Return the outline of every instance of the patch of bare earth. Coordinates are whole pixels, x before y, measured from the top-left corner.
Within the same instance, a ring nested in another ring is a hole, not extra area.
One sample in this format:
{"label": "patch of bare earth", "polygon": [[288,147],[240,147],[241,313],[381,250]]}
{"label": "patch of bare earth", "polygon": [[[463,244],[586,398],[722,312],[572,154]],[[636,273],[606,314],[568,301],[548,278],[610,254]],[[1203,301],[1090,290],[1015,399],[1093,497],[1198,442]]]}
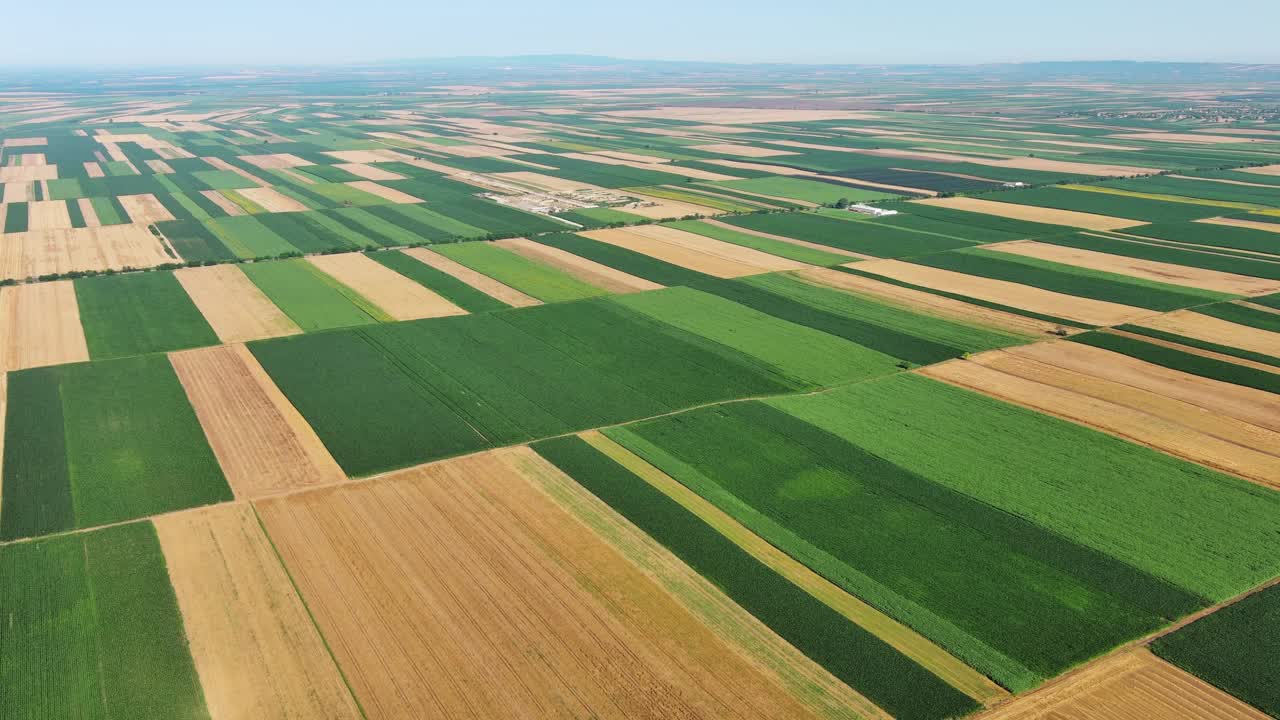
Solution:
{"label": "patch of bare earth", "polygon": [[33,367],[85,361],[89,358],[73,284],[69,279],[58,281],[0,287],[0,354],[0,370],[16,370]]}

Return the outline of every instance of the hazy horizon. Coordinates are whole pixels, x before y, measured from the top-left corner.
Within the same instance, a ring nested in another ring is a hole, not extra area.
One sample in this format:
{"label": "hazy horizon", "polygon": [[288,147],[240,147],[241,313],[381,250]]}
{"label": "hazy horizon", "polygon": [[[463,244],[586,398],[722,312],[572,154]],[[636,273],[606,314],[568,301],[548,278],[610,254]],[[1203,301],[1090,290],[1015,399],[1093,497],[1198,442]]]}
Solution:
{"label": "hazy horizon", "polygon": [[12,31],[0,47],[0,67],[188,67],[242,65],[327,65],[441,58],[579,54],[650,60],[815,64],[936,64],[959,65],[1014,62],[1126,60],[1172,62],[1280,63],[1271,30],[1280,24],[1280,4],[1255,0],[1232,3],[1229,15],[1249,21],[1233,25],[1231,33],[1204,33],[1203,4],[1184,1],[1126,3],[1080,0],[1069,8],[996,0],[961,5],[928,0],[901,7],[862,7],[805,0],[784,4],[758,2],[689,4],[658,0],[636,8],[571,0],[548,10],[506,1],[442,8],[391,0],[374,0],[355,7],[330,1],[267,4],[228,0],[214,9],[144,0],[122,0],[107,9],[91,10],[67,0],[53,0],[40,4],[18,4],[5,14]]}

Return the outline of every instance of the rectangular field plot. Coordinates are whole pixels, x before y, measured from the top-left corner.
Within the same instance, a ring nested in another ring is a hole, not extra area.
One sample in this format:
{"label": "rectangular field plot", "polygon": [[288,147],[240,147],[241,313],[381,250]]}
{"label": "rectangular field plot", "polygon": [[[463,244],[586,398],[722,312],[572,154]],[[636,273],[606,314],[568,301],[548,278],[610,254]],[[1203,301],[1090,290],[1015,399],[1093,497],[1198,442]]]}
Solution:
{"label": "rectangular field plot", "polygon": [[[368,718],[435,716],[489,718],[527,711],[542,716],[564,713],[603,718],[737,717],[744,718],[806,718],[821,709],[875,718],[887,717],[753,622],[671,557],[648,545],[635,546],[634,531],[613,519],[599,535],[576,517],[578,500],[554,499],[542,489],[573,485],[527,450],[508,450],[427,466],[359,486],[323,490],[257,503],[261,518]],[[686,584],[685,598],[665,589],[668,580]],[[793,694],[791,681],[800,681],[807,691]],[[654,570],[642,573],[633,557]],[[424,674],[442,682],[423,683]]]}
{"label": "rectangular field plot", "polygon": [[231,499],[231,493],[175,373],[164,356],[156,355],[19,371],[10,374],[5,424],[3,502],[0,506],[0,538],[13,539],[111,523]]}
{"label": "rectangular field plot", "polygon": [[153,272],[78,279],[74,281],[79,310],[90,355],[94,360],[174,350],[216,344],[220,340],[172,272]]}
{"label": "rectangular field plot", "polygon": [[[468,312],[482,312],[505,309],[511,306],[507,303],[476,288],[448,273],[424,262],[416,255],[401,251],[371,252],[368,257],[428,289]],[[435,256],[444,261],[443,256]]]}
{"label": "rectangular field plot", "polygon": [[0,258],[0,279],[21,279],[80,271],[121,270],[127,268],[148,268],[176,261],[166,251],[161,242],[149,232],[145,226],[121,224],[109,227],[90,227],[33,231],[6,235]]}
{"label": "rectangular field plot", "polygon": [[1280,660],[1280,587],[1273,585],[1157,640],[1152,647],[1156,654],[1198,677],[1275,717],[1280,714],[1280,690],[1274,681],[1274,669]]}
{"label": "rectangular field plot", "polygon": [[344,285],[309,262],[301,258],[295,259],[252,263],[242,266],[243,272],[294,324],[305,332],[372,323],[392,319],[379,308],[354,290]]}
{"label": "rectangular field plot", "polygon": [[[282,339],[251,344],[253,353],[348,473],[362,475],[488,447],[596,427],[711,401],[779,392],[795,385],[772,365],[727,346],[609,302],[538,306],[517,311],[385,325],[361,331]],[[844,351],[880,359],[875,368],[893,368],[891,359],[842,340],[765,316],[752,328],[755,342],[770,342],[760,328],[798,332],[807,339],[824,338]],[[772,341],[784,347],[783,334]],[[425,421],[432,432],[420,431]]]}
{"label": "rectangular field plot", "polygon": [[0,370],[13,370],[87,360],[89,356],[72,281],[56,281],[0,288]]}
{"label": "rectangular field plot", "polygon": [[395,320],[408,320],[464,314],[464,310],[424,286],[409,279],[359,253],[338,254],[308,257],[308,262],[367,299]]}
{"label": "rectangular field plot", "polygon": [[652,225],[592,231],[580,233],[584,237],[650,257],[668,264],[706,275],[725,278],[738,277],[772,271],[802,269],[805,264],[750,248],[666,226]]}
{"label": "rectangular field plot", "polygon": [[221,265],[208,267],[179,269],[174,274],[221,341],[227,343],[287,335],[301,332],[297,325],[287,316],[235,265]]}
{"label": "rectangular field plot", "polygon": [[1228,598],[1275,576],[1278,563],[1276,532],[1280,495],[1251,483],[1095,431],[909,373],[815,396],[770,400],[772,405],[835,434],[876,455],[949,488],[1010,512],[1210,601]]}
{"label": "rectangular field plot", "polygon": [[971,241],[912,231],[882,224],[878,221],[836,218],[812,213],[748,215],[723,219],[726,223],[746,229],[795,239],[871,257],[893,258],[917,255],[973,245]]}
{"label": "rectangular field plot", "polygon": [[0,648],[0,674],[4,679],[4,715],[16,720],[71,717],[209,720],[160,547],[151,523],[137,523],[87,533],[0,547],[0,572],[7,580],[0,588],[0,614],[7,618]]}
{"label": "rectangular field plot", "polygon": [[1194,610],[1201,601],[1095,551],[947,489],[928,478],[765,404],[747,403],[704,409],[605,431],[609,435],[856,596],[914,628],[1005,687],[1020,691],[1112,646],[1159,626],[1166,618]]}
{"label": "rectangular field plot", "polygon": [[580,299],[605,294],[605,290],[585,282],[555,267],[531,260],[508,250],[488,243],[461,243],[436,246],[431,250],[448,258],[544,302],[551,302]]}
{"label": "rectangular field plot", "polygon": [[175,514],[156,519],[156,532],[190,644],[190,651],[212,720],[277,717],[324,718],[331,720],[356,720],[360,713],[319,634],[249,505],[237,504]]}

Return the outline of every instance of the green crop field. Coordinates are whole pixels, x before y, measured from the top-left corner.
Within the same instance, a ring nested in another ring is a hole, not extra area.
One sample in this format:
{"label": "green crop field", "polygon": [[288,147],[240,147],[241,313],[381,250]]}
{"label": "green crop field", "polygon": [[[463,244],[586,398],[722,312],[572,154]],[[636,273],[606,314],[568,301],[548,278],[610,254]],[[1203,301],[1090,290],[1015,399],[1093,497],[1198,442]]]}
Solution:
{"label": "green crop field", "polygon": [[[1120,560],[1208,600],[1222,600],[1273,577],[1280,569],[1276,529],[1280,527],[1280,495],[1264,488],[1077,425],[913,375],[859,384],[818,396],[770,400],[774,406],[829,431],[886,460]],[[1084,502],[1090,509],[1089,513],[1074,512]]]}
{"label": "green crop field", "polygon": [[605,294],[605,291],[581,281],[558,269],[537,263],[498,246],[485,243],[459,243],[437,246],[434,250],[447,257],[470,268],[545,302],[581,299]]}
{"label": "green crop field", "polygon": [[150,523],[135,523],[83,534],[0,547],[0,574],[13,581],[0,585],[0,614],[6,618],[6,631],[0,644],[0,677],[5,678],[5,717],[19,719],[65,717],[128,717],[148,719],[208,720],[208,714],[158,540]]}
{"label": "green crop field", "polygon": [[1274,669],[1280,661],[1280,586],[1273,585],[1156,641],[1152,648],[1158,655],[1273,716],[1280,716],[1280,689],[1274,681]]}
{"label": "green crop field", "polygon": [[1280,238],[1277,234],[1255,229],[1198,222],[1176,223],[1147,225],[1124,229],[1125,234],[1194,245],[1203,245],[1271,254],[1280,254]]}
{"label": "green crop field", "polygon": [[323,330],[375,322],[383,318],[382,312],[362,297],[303,259],[251,263],[241,267],[253,283],[304,331]]}
{"label": "green crop field", "polygon": [[1082,234],[1073,234],[1044,238],[1043,242],[1137,258],[1271,279],[1280,281],[1280,263],[1260,258],[1199,251],[1187,248],[1128,241],[1122,239]]}
{"label": "green crop field", "polygon": [[1074,336],[1070,340],[1121,353],[1148,362],[1191,374],[1280,394],[1280,374],[1231,362],[1142,341],[1138,339],[1107,333],[1092,332]]}
{"label": "green crop field", "polygon": [[1155,223],[1177,222],[1210,217],[1221,214],[1224,210],[1220,207],[1156,200],[1119,194],[1083,191],[1061,188],[1036,188],[999,195],[1000,201],[1083,212]]}
{"label": "green crop field", "polygon": [[747,247],[771,254],[805,263],[825,266],[836,265],[851,261],[851,257],[769,238],[699,221],[677,221],[667,225],[675,228],[733,244]]}
{"label": "green crop field", "polygon": [[80,316],[91,357],[95,359],[120,357],[212,345],[219,342],[213,330],[172,273],[162,272],[84,278],[74,281]]}
{"label": "green crop field", "polygon": [[484,312],[508,308],[507,304],[480,291],[446,273],[436,269],[400,251],[370,252],[368,257],[429,289],[471,313]]}
{"label": "green crop field", "polygon": [[724,219],[728,223],[749,229],[784,236],[877,257],[890,258],[906,257],[973,245],[970,241],[933,234],[922,233],[881,224],[879,220],[848,220],[811,213],[749,215]]}
{"label": "green crop field", "polygon": [[792,177],[774,176],[748,179],[719,181],[705,184],[708,188],[725,188],[822,204],[833,204],[841,200],[860,202],[893,199],[901,196],[891,193],[862,189],[851,186]]}
{"label": "green crop field", "polygon": [[710,278],[708,275],[660,260],[628,249],[569,233],[557,233],[536,237],[537,242],[566,251],[584,258],[663,285],[680,285]]}

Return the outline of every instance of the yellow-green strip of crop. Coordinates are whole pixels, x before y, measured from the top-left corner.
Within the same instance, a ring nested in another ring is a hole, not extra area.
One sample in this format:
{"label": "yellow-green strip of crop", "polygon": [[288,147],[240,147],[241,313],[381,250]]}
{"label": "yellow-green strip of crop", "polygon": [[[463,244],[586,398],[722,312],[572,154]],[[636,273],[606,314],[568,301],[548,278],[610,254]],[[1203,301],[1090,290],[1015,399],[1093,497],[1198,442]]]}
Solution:
{"label": "yellow-green strip of crop", "polygon": [[670,497],[755,558],[856,624],[879,638],[963,693],[984,704],[1008,696],[1007,691],[926,638],[843,590],[770,544],[711,503],[626,448],[597,431],[588,431],[580,435],[587,443]]}
{"label": "yellow-green strip of crop", "polygon": [[1186,204],[1244,210],[1259,211],[1267,211],[1266,206],[1249,203],[1212,200],[1167,194],[1147,193],[1107,187],[1070,184],[1058,186],[1063,189],[1099,193]]}

